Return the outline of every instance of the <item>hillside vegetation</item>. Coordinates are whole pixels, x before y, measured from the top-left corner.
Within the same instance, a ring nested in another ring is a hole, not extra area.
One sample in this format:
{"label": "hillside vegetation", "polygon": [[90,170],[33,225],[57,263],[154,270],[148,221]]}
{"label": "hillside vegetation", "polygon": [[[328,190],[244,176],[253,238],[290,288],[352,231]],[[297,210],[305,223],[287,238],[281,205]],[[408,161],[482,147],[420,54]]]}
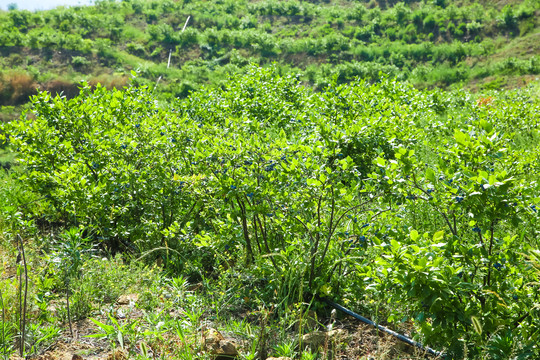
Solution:
{"label": "hillside vegetation", "polygon": [[455,84],[492,89],[522,86],[540,73],[539,44],[540,1],[536,0],[512,1],[404,1],[257,1],[215,0],[209,1],[135,0],[117,1],[97,0],[95,6],[59,8],[54,10],[33,12],[18,10],[0,12],[0,105],[15,105],[27,102],[29,95],[36,93],[37,88],[72,96],[76,94],[79,81],[84,78],[91,84],[100,83],[110,88],[123,86],[127,83],[130,71],[136,69],[139,73],[139,80],[159,92],[162,98],[183,97],[204,83],[220,84],[227,80],[226,74],[243,73],[250,62],[265,65],[276,62],[281,74],[298,73],[304,81],[319,89],[337,77],[338,84],[355,78],[376,79],[380,73],[410,80],[418,87],[445,87]]}

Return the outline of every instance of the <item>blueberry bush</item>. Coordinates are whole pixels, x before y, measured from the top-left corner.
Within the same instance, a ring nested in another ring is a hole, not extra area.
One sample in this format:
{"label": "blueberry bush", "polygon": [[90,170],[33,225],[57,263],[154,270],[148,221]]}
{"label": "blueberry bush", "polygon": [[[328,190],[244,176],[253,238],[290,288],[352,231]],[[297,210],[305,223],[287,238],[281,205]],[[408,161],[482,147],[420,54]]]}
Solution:
{"label": "blueberry bush", "polygon": [[382,77],[372,84],[360,80],[344,85],[334,78],[319,93],[303,86],[295,75],[280,76],[277,68],[264,69],[252,66],[245,76],[232,77],[222,87],[202,89],[181,100],[166,104],[157,101],[147,88],[132,85],[122,90],[93,89],[83,82],[78,96],[70,100],[42,92],[33,98],[33,115],[3,126],[8,142],[16,149],[26,170],[20,180],[42,197],[41,219],[82,228],[94,243],[113,252],[125,251],[160,260],[169,271],[206,275],[242,263],[244,272],[254,275],[267,284],[258,294],[282,311],[306,294],[324,295],[353,306],[367,303],[363,310],[374,311],[369,305],[373,299],[386,304],[385,322],[412,322],[416,337],[444,349],[455,357],[476,356],[528,358],[540,355],[538,326],[540,321],[537,266],[540,195],[536,174],[540,172],[539,98],[530,90],[474,95],[462,92],[416,91],[411,85]]}

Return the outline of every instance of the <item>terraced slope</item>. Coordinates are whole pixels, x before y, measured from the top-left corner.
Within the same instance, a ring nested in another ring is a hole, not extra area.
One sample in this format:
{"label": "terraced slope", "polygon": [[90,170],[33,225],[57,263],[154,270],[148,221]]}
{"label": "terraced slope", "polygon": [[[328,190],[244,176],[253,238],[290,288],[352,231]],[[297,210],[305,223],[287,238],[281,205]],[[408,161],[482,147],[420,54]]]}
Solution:
{"label": "terraced slope", "polygon": [[[412,81],[417,87],[448,87],[465,85],[474,89],[523,86],[540,74],[539,39],[540,1],[404,1],[250,1],[214,0],[208,1],[127,0],[123,1],[97,1],[95,6],[60,8],[48,11],[33,12],[18,10],[0,12],[0,105],[7,106],[24,104],[38,88],[71,96],[77,93],[78,82],[83,79],[110,87],[121,87],[129,81],[131,69],[139,72],[139,81],[155,87],[162,98],[183,97],[203,83],[219,83],[225,81],[227,73],[243,73],[250,62],[265,65],[276,62],[282,73],[297,72],[304,81],[317,88],[322,88],[334,79],[338,82],[348,82],[357,77],[371,79],[378,78],[380,72]],[[11,108],[3,108],[3,116],[8,118]]]}

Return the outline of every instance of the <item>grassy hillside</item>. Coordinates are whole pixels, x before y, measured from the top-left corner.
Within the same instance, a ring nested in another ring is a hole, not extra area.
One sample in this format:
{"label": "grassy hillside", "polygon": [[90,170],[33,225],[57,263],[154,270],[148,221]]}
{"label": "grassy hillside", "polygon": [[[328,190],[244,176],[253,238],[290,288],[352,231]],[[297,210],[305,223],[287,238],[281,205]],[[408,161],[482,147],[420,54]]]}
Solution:
{"label": "grassy hillside", "polygon": [[536,0],[512,1],[375,1],[226,1],[220,0],[204,1],[130,0],[126,1],[97,1],[95,6],[62,8],[48,11],[33,12],[16,10],[0,12],[0,104],[6,106],[22,104],[39,88],[73,96],[81,79],[111,87],[120,87],[128,83],[131,69],[139,72],[139,81],[156,88],[162,98],[183,97],[203,83],[219,84],[224,81],[227,73],[241,73],[252,62],[264,65],[276,62],[281,73],[293,72],[315,88],[322,88],[335,76],[342,83],[358,77],[368,79],[377,78],[379,72],[411,81],[418,87],[447,87],[455,84],[488,89],[522,86],[540,73],[539,44],[540,1]]}

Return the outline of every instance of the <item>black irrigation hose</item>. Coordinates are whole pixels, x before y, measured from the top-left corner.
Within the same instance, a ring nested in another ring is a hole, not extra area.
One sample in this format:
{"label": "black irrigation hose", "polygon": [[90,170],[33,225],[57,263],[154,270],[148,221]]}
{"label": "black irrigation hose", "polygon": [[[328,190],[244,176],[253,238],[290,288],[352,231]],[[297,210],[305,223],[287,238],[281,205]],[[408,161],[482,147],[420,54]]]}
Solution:
{"label": "black irrigation hose", "polygon": [[445,353],[437,351],[428,347],[424,347],[421,343],[415,341],[405,336],[376,323],[360,315],[355,313],[348,309],[325,298],[321,298],[321,300],[338,310],[359,320],[367,324],[371,325],[375,327],[379,330],[391,335],[404,342],[410,345],[418,348],[432,355],[439,357],[445,358]]}

